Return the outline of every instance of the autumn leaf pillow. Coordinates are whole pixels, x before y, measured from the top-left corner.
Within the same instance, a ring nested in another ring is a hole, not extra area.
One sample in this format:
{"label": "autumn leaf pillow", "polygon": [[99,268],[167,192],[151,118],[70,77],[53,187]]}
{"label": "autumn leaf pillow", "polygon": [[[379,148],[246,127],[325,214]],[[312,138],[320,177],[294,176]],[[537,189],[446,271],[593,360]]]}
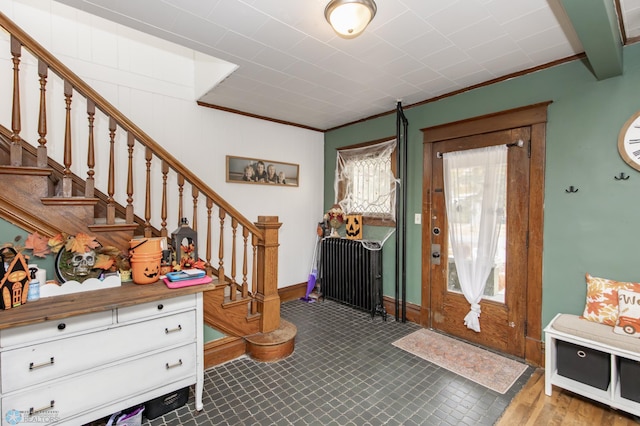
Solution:
{"label": "autumn leaf pillow", "polygon": [[587,273],[586,276],[587,287],[586,304],[582,317],[588,320],[612,326],[615,326],[618,316],[618,290],[628,290],[636,292],[640,292],[640,283],[622,282],[601,278],[593,277]]}

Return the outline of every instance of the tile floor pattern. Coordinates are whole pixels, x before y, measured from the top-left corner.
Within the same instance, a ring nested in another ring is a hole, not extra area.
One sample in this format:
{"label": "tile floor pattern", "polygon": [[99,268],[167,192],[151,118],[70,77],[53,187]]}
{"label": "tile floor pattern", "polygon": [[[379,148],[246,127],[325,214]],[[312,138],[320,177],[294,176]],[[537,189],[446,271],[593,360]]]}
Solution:
{"label": "tile floor pattern", "polygon": [[286,359],[272,363],[259,363],[245,356],[205,371],[204,410],[199,413],[194,411],[192,391],[187,405],[142,424],[151,426],[224,425],[489,425],[493,425],[534,371],[530,366],[506,394],[502,395],[392,346],[392,342],[418,329],[417,324],[396,322],[392,315],[385,323],[379,315],[372,321],[369,314],[331,301],[308,304],[297,300],[282,304],[282,317],[298,327],[294,353]]}

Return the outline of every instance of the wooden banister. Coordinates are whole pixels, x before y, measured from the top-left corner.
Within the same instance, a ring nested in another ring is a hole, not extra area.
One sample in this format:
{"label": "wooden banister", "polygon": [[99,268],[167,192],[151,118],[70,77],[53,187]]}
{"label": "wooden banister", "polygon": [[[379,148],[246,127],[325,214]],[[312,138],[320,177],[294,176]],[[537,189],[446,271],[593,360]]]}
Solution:
{"label": "wooden banister", "polygon": [[[11,166],[21,167],[23,148],[31,153],[31,145],[22,140],[20,69],[22,54],[31,54],[36,58],[39,81],[39,100],[23,103],[38,106],[38,147],[34,150],[38,167],[49,167],[56,171],[55,179],[62,179],[61,197],[68,203],[76,202],[75,197],[100,198],[106,227],[122,220],[133,229],[140,227],[147,238],[155,235],[168,236],[167,221],[171,219],[167,184],[170,171],[177,176],[177,195],[177,227],[184,216],[192,212],[191,228],[198,232],[198,212],[206,208],[206,231],[206,242],[205,267],[208,273],[217,277],[219,286],[229,284],[229,300],[236,301],[235,305],[249,307],[247,314],[254,320],[260,314],[260,331],[269,332],[278,328],[280,320],[277,276],[279,218],[271,216],[260,216],[257,223],[250,221],[129,119],[14,23],[0,12],[0,26],[10,34],[10,51],[13,67],[13,83],[11,129],[9,138]],[[64,103],[64,140],[62,166],[49,158],[47,152],[55,138],[47,138],[47,107],[46,94],[48,79],[59,78],[63,85]],[[83,107],[82,100],[86,100],[87,145],[72,138],[73,120],[78,115],[72,113],[72,108]],[[108,165],[106,179],[104,173],[96,177],[96,154],[107,149],[100,141],[108,138]],[[144,195],[133,194],[137,187],[141,192],[142,178],[134,182],[134,157],[136,153],[144,158]],[[81,188],[78,183],[80,179],[71,169],[85,166],[73,163],[72,152],[86,154],[86,177]],[[119,177],[126,178],[126,206],[121,206],[116,200],[125,196],[116,189]],[[108,121],[108,135],[94,134],[94,124],[105,117]],[[126,158],[118,153],[120,136],[126,134]],[[219,233],[217,262],[211,260],[214,252],[214,231]],[[191,206],[185,204],[185,183],[191,185]],[[134,201],[144,206],[144,213],[134,214]],[[213,224],[214,206],[218,208],[219,230]],[[154,160],[161,162],[159,173],[155,174]],[[0,124],[0,134],[6,138],[7,129]],[[241,230],[242,246],[237,243],[239,226]],[[152,188],[160,182],[161,190],[152,193]],[[230,272],[230,276],[225,276],[225,266]],[[101,188],[96,188],[96,182],[101,182]],[[207,202],[203,208],[201,196]],[[241,278],[236,277],[241,268]],[[154,224],[159,224],[159,229],[154,228]]]}
{"label": "wooden banister", "polygon": [[115,119],[117,123],[127,131],[131,132],[136,140],[153,151],[155,155],[165,160],[170,167],[192,185],[200,189],[203,195],[212,199],[214,203],[238,220],[242,225],[247,227],[251,232],[258,235],[262,234],[258,228],[218,194],[161,146],[97,92],[13,22],[5,15],[0,12],[0,25],[32,53],[36,57],[48,64],[50,70],[62,78],[65,82],[69,82],[73,88],[85,98],[93,100],[98,108],[106,115]]}

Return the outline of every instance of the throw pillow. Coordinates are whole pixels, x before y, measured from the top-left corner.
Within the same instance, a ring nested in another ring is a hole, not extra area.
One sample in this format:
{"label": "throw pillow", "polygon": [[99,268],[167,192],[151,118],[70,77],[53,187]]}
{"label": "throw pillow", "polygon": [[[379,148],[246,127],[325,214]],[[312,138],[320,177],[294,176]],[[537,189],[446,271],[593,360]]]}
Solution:
{"label": "throw pillow", "polygon": [[621,282],[603,278],[593,277],[587,273],[586,275],[587,291],[585,308],[582,317],[588,320],[612,326],[615,326],[618,315],[618,290],[628,290],[640,293],[640,283],[626,282]]}
{"label": "throw pillow", "polygon": [[640,293],[624,290],[618,290],[619,306],[619,314],[618,319],[614,328],[614,332],[620,334],[640,338]]}

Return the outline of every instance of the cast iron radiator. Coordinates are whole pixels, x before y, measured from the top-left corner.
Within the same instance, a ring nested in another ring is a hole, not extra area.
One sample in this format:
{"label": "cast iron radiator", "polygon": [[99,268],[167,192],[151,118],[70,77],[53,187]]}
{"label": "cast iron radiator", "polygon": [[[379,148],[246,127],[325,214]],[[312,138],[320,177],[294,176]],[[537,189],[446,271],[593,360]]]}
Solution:
{"label": "cast iron radiator", "polygon": [[320,266],[320,291],[323,297],[369,312],[373,318],[379,312],[386,321],[386,312],[382,303],[382,252],[380,243],[366,243],[371,249],[366,248],[361,241],[338,238],[324,238],[321,243]]}

